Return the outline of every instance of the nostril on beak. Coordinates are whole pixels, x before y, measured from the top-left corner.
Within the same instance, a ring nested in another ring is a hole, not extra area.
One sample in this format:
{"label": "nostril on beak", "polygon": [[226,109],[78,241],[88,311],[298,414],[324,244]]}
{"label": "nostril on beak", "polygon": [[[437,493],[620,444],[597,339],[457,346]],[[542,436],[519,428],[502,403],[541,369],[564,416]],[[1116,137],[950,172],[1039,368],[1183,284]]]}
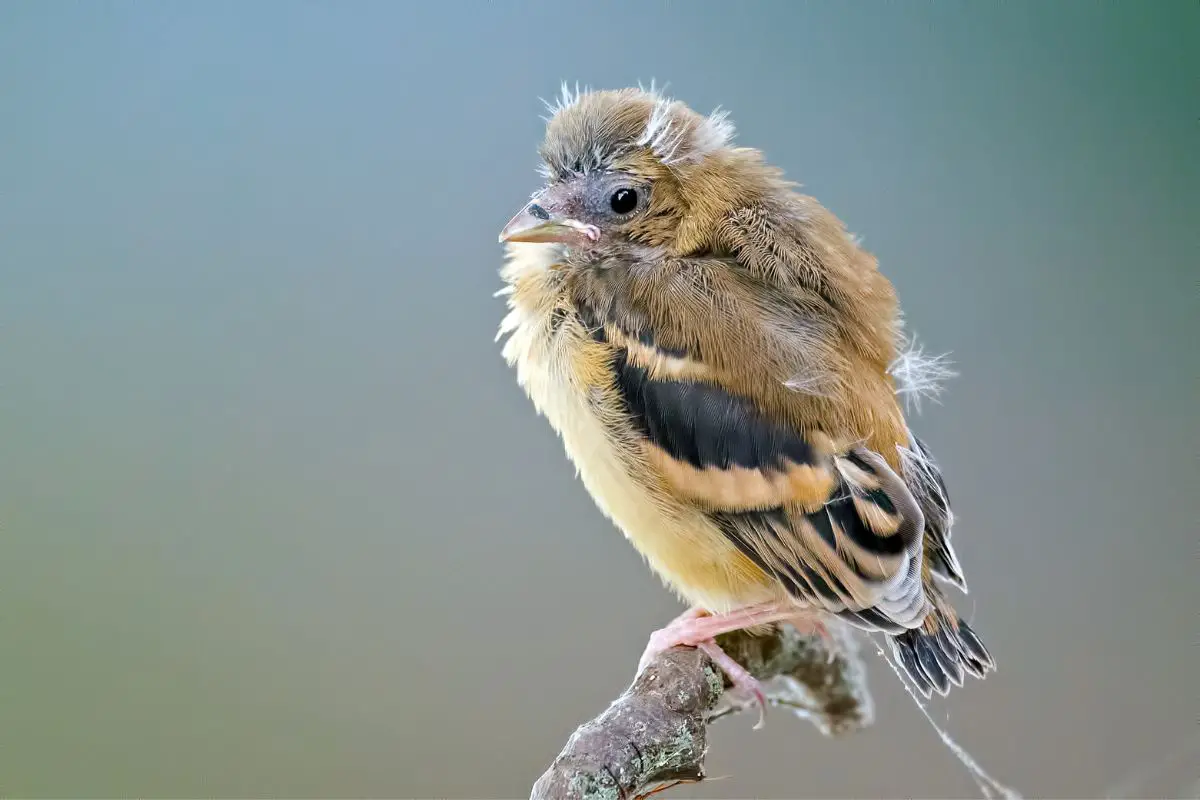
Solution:
{"label": "nostril on beak", "polygon": [[550,219],[550,216],[546,210],[536,203],[532,203],[528,206],[528,210],[531,215],[541,220],[545,221]]}

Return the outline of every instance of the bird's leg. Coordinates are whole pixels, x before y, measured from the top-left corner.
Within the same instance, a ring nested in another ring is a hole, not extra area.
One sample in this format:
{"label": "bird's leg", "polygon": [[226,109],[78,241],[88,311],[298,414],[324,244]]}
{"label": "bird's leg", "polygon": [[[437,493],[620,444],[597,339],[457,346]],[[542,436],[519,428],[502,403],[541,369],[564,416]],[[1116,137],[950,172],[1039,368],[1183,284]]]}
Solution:
{"label": "bird's leg", "polygon": [[780,621],[791,621],[796,615],[795,604],[773,602],[749,606],[722,614],[711,614],[698,607],[690,609],[663,628],[653,633],[639,662],[639,674],[658,653],[679,645],[693,646],[702,650],[728,677],[733,687],[752,695],[759,706],[760,716],[757,728],[762,725],[765,708],[765,698],[759,682],[719,647],[714,637],[729,632]]}
{"label": "bird's leg", "polygon": [[682,614],[666,626],[652,634],[639,666],[639,671],[657,654],[677,645],[693,646],[722,634],[781,621],[790,621],[797,616],[796,605],[786,602],[769,602],[742,607],[726,613],[712,614],[700,608],[693,608]]}

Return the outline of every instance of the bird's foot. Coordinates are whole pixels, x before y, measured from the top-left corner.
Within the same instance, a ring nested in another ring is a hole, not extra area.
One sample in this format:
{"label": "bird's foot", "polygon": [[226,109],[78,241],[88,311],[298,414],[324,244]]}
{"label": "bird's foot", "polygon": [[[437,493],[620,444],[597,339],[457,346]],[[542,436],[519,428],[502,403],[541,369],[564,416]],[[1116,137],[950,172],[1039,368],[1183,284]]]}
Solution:
{"label": "bird's foot", "polygon": [[753,676],[721,649],[715,640],[715,636],[742,629],[782,621],[792,621],[796,614],[794,606],[769,603],[744,608],[722,614],[710,614],[699,608],[693,608],[682,614],[665,627],[653,633],[640,660],[638,670],[639,674],[657,655],[675,646],[692,646],[702,650],[728,677],[733,687],[753,697],[759,709],[759,720],[755,727],[761,727],[764,721],[766,701],[760,684]]}
{"label": "bird's foot", "polygon": [[758,719],[754,727],[757,731],[765,725],[766,698],[760,682],[721,648],[713,638],[696,644],[697,648],[704,652],[727,676],[734,690],[752,698],[758,710]]}

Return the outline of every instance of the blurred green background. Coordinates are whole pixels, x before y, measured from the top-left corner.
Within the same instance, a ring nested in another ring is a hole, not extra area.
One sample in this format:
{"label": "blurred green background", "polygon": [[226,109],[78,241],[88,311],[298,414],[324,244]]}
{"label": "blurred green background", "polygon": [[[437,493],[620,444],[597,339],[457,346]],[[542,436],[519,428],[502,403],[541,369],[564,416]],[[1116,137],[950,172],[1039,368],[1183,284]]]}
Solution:
{"label": "blurred green background", "polygon": [[[646,636],[679,608],[590,502],[551,431],[523,397],[497,352],[499,229],[535,187],[541,104],[564,79],[610,88],[654,78],[697,109],[729,108],[743,144],[759,147],[859,233],[898,287],[911,326],[932,351],[951,351],[961,374],[914,425],[941,458],[959,514],[955,537],[973,592],[960,602],[999,660],[999,673],[934,704],[934,713],[994,774],[1031,796],[1182,795],[1197,778],[1197,447],[1200,4],[1189,2],[731,3],[67,2],[5,0],[0,12],[0,792],[10,796],[523,796],[577,724],[599,711],[629,682]],[[738,720],[714,729],[709,774],[730,776],[672,796],[972,796],[975,787],[869,649],[879,723],[851,740],[825,741],[809,725],[777,713],[762,732]]]}

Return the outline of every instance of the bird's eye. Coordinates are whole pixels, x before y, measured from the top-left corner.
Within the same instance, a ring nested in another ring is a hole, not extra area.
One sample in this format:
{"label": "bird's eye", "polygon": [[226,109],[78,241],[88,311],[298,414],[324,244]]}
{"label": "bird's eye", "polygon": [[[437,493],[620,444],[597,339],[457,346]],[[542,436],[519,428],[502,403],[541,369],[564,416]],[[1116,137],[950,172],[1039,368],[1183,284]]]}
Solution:
{"label": "bird's eye", "polygon": [[627,214],[633,211],[637,207],[638,197],[636,191],[630,188],[620,188],[610,196],[610,205],[613,211],[618,214]]}

